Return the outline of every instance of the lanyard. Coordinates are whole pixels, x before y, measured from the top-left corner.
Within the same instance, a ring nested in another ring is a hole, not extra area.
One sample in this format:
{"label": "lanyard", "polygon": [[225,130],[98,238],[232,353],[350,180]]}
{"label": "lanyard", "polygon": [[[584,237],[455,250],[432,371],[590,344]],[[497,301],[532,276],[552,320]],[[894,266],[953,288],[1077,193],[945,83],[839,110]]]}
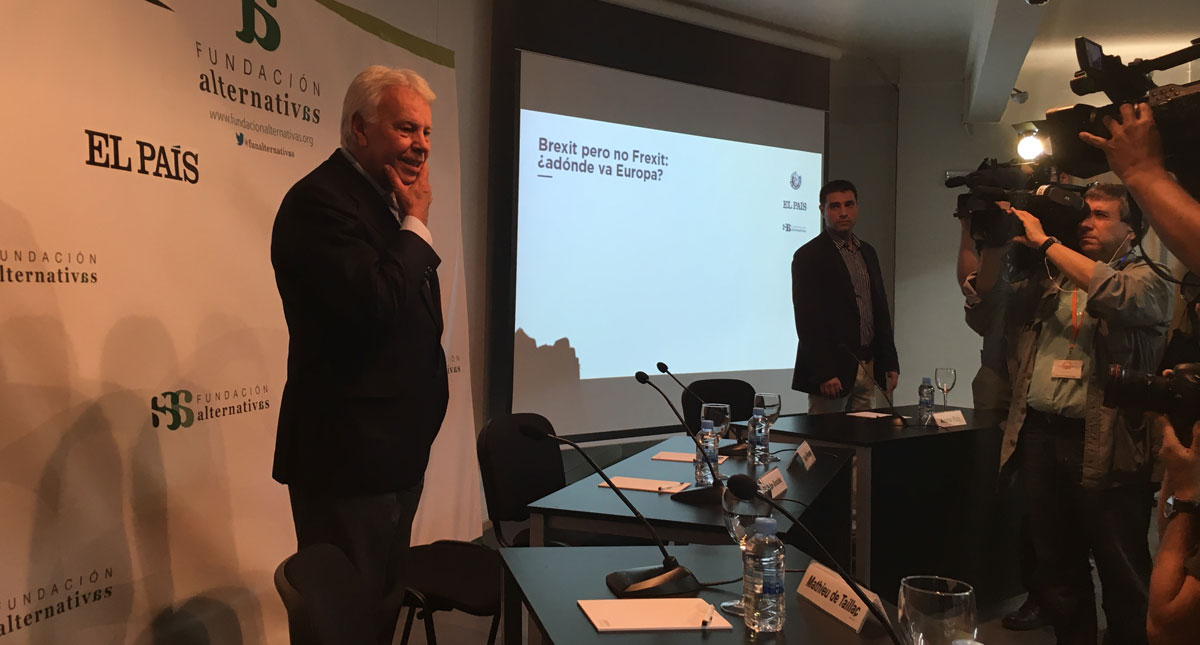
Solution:
{"label": "lanyard", "polygon": [[1071,316],[1071,323],[1073,330],[1073,334],[1070,346],[1068,350],[1068,357],[1074,349],[1081,327],[1083,316],[1077,313],[1077,301],[1078,287],[1072,291]]}

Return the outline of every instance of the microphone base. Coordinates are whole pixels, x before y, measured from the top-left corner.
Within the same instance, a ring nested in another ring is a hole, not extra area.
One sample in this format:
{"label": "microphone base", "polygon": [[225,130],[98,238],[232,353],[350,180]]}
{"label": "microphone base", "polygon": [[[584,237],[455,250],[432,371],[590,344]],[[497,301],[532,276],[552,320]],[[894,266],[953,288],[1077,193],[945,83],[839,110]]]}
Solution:
{"label": "microphone base", "polygon": [[675,493],[671,496],[671,500],[689,505],[700,506],[721,506],[724,495],[724,486],[709,486],[711,487],[694,488]]}
{"label": "microphone base", "polygon": [[651,566],[618,571],[608,574],[606,581],[608,588],[619,598],[647,598],[696,596],[702,588],[701,584],[689,570],[681,566],[666,568],[662,566]]}
{"label": "microphone base", "polygon": [[750,447],[748,443],[739,443],[741,442],[725,446],[718,449],[718,455],[723,456],[728,456],[738,458],[745,458],[749,456],[750,452]]}

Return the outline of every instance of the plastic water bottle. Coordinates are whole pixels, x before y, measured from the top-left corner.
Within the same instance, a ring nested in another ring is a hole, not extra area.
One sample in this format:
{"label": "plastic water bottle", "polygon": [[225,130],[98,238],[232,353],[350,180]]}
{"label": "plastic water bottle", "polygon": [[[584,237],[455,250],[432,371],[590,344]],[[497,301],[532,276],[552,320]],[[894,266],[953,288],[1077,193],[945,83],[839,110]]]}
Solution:
{"label": "plastic water bottle", "polygon": [[923,377],[922,382],[918,389],[919,409],[919,422],[922,426],[927,425],[931,422],[933,413],[934,401],[934,394],[935,390],[929,377]]}
{"label": "plastic water bottle", "polygon": [[754,407],[748,425],[747,441],[751,451],[752,460],[755,465],[768,465],[770,456],[769,439],[769,428],[764,409],[760,407]]}
{"label": "plastic water bottle", "polygon": [[778,632],[782,630],[785,618],[785,563],[784,546],[776,534],[776,519],[756,517],[753,536],[747,541],[743,556],[743,602],[745,609],[743,616],[746,627],[755,632]]}
{"label": "plastic water bottle", "polygon": [[[719,437],[716,431],[712,420],[701,420],[701,427],[697,437],[700,444],[697,448],[696,456],[694,460],[695,474],[695,482],[697,486],[710,486],[714,484],[713,473],[718,472],[717,453],[719,442]],[[708,463],[712,465],[711,470]]]}

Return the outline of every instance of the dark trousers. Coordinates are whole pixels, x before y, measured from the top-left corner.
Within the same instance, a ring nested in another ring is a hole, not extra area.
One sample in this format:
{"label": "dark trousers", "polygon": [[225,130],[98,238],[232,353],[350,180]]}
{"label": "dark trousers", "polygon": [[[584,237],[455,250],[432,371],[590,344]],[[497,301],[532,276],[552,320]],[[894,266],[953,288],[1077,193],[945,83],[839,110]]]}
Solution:
{"label": "dark trousers", "polygon": [[391,644],[395,629],[396,614],[384,607],[383,601],[409,547],[412,525],[423,488],[423,481],[412,487],[395,493],[359,496],[337,496],[289,486],[289,494],[299,549],[317,543],[329,543],[340,548],[359,571],[369,596],[378,599],[378,638],[380,643]]}
{"label": "dark trousers", "polygon": [[1030,410],[1021,431],[1019,440],[1020,466],[1029,505],[1030,528],[1037,563],[1031,591],[1053,624],[1059,645],[1097,645],[1097,620],[1089,554],[1094,558],[1102,587],[1102,605],[1107,619],[1109,641],[1115,645],[1141,645],[1147,643],[1146,620],[1151,563],[1147,534],[1152,506],[1149,486],[1129,485],[1100,489],[1084,488],[1081,484],[1083,448],[1083,421]]}

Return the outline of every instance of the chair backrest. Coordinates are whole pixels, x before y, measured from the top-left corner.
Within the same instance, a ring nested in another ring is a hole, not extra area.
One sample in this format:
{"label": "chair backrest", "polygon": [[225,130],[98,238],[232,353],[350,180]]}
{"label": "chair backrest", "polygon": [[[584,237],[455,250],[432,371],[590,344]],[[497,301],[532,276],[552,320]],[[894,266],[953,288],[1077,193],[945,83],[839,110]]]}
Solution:
{"label": "chair backrest", "polygon": [[545,434],[555,434],[552,424],[542,415],[531,413],[518,413],[499,416],[489,421],[477,437],[477,453],[489,518],[494,521],[523,521],[529,518],[527,504],[564,487],[565,478],[559,445],[556,441],[531,439],[522,434],[521,428],[526,427]]}
{"label": "chair backrest", "polygon": [[[699,397],[709,403],[724,403],[730,406],[732,421],[748,420],[753,409],[753,402],[756,391],[753,385],[745,381],[734,379],[701,379],[690,383],[688,387]],[[700,422],[701,402],[684,390],[681,397],[685,422],[690,432],[694,434],[699,430]]]}
{"label": "chair backrest", "polygon": [[306,547],[282,562],[275,572],[274,582],[287,610],[291,645],[330,645],[373,642],[377,617],[368,609],[377,605],[369,600],[365,586],[357,570],[341,550],[333,545],[321,543]]}

